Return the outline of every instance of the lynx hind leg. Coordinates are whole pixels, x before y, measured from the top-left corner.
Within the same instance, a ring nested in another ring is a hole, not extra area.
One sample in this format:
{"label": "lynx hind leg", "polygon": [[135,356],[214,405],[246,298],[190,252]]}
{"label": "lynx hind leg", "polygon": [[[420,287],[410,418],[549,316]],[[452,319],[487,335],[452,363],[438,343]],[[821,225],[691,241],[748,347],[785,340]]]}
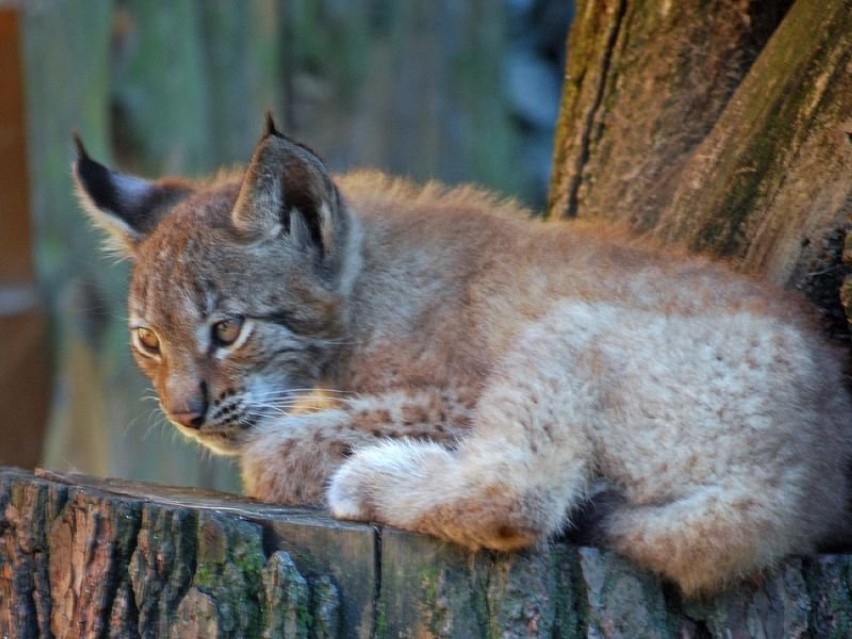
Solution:
{"label": "lynx hind leg", "polygon": [[708,595],[716,593],[733,580],[754,574],[793,550],[808,551],[805,540],[797,538],[780,505],[785,501],[783,496],[725,487],[706,487],[671,503],[652,505],[624,505],[611,512],[603,524],[605,545],[634,561],[638,565],[651,570],[675,582],[686,596]]}

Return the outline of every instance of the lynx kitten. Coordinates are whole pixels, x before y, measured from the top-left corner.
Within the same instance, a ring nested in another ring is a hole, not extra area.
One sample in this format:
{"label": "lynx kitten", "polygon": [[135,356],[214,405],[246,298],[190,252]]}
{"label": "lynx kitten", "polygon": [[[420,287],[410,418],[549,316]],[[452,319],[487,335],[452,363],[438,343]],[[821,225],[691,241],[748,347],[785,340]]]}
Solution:
{"label": "lynx kitten", "polygon": [[795,297],[706,260],[667,253],[599,226],[530,220],[526,211],[474,188],[420,187],[370,171],[332,177],[315,153],[277,132],[271,119],[247,169],[198,182],[170,178],[151,182],[111,171],[90,158],[79,141],[74,173],[83,205],[117,250],[134,263],[129,300],[130,335],[136,361],[157,389],[163,411],[180,431],[220,453],[239,456],[246,492],[261,500],[285,504],[327,504],[336,517],[383,523],[477,548],[512,551],[571,529],[573,519],[604,486],[587,531],[603,544],[677,583],[688,594],[713,591],[736,578],[754,573],[789,552],[806,552],[848,530],[846,469],[852,457],[852,406],[843,385],[838,356],[816,337]]}

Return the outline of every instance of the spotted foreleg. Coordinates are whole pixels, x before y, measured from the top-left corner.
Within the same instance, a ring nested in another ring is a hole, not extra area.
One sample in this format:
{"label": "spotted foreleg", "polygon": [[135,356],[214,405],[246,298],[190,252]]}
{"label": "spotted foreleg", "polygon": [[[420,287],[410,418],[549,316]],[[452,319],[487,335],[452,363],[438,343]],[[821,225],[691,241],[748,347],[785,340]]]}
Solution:
{"label": "spotted foreleg", "polygon": [[437,442],[439,446],[453,446],[469,426],[471,408],[462,395],[430,389],[413,392],[395,392],[347,399],[340,402],[337,408],[305,412],[265,421],[257,426],[241,456],[241,468],[245,491],[248,495],[267,502],[293,505],[322,503],[329,476],[356,451],[386,440],[403,438],[413,440]]}

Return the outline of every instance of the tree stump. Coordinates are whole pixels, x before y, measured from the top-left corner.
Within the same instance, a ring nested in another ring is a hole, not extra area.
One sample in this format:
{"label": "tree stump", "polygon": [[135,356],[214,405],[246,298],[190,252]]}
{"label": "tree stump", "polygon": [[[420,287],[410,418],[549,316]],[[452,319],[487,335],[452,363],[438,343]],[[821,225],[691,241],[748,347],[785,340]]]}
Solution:
{"label": "tree stump", "polygon": [[320,511],[269,506],[226,494],[105,479],[3,468],[0,477],[0,635],[20,637],[356,637],[360,638],[439,637],[466,639],[501,637],[573,638],[578,637],[847,637],[852,631],[852,556],[790,557],[762,579],[740,584],[715,599],[684,601],[675,589],[612,553],[556,542],[531,551],[510,554],[470,553],[450,544],[395,530],[332,520]]}

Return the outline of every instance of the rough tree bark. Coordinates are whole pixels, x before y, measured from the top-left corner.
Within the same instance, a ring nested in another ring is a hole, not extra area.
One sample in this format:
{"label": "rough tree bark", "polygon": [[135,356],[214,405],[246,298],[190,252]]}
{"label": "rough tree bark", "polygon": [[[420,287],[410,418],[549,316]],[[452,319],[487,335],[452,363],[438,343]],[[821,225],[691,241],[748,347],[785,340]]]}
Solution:
{"label": "rough tree bark", "polygon": [[714,600],[684,602],[673,589],[610,553],[558,543],[536,551],[510,554],[469,553],[427,537],[330,520],[314,511],[269,507],[222,494],[75,476],[35,477],[26,471],[0,469],[0,635],[28,637],[343,637],[552,638],[847,637],[852,630],[852,556],[791,558],[759,582],[744,583]]}
{"label": "rough tree bark", "polygon": [[839,292],[845,276],[846,316],[852,318],[852,269],[841,260],[852,209],[852,20],[850,0],[804,0],[768,3],[757,0],[678,3],[618,0],[578,2],[577,20],[572,29],[562,111],[555,146],[555,161],[549,209],[551,215],[619,220],[639,231],[732,260],[742,270],[760,273],[780,284],[804,290],[824,312],[836,337],[849,340]]}

